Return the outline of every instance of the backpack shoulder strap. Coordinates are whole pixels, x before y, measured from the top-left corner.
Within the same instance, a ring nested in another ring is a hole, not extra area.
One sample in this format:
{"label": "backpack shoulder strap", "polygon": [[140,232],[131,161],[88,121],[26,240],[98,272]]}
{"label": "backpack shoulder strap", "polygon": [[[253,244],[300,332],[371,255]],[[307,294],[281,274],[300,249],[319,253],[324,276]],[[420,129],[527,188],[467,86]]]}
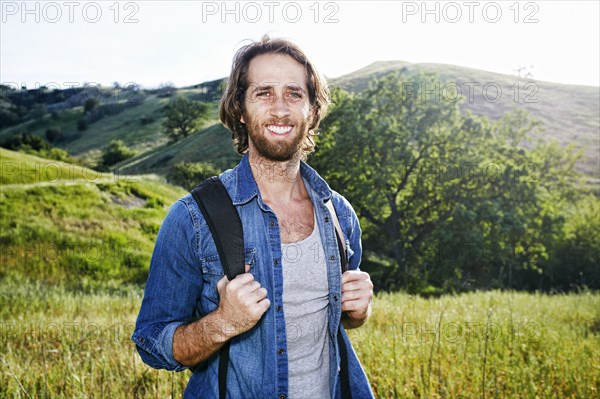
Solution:
{"label": "backpack shoulder strap", "polygon": [[[236,276],[245,272],[244,244],[242,223],[229,195],[222,183],[216,175],[197,185],[191,192],[209,227],[223,267],[228,279],[233,280]],[[230,341],[227,341],[220,350],[218,370],[219,399],[226,399]]]}
{"label": "backpack shoulder strap", "polygon": [[335,227],[336,233],[336,237],[340,254],[342,273],[348,270],[348,258],[346,245],[343,233],[338,219],[337,214],[333,205],[333,200],[331,199],[325,204],[329,211],[333,220]]}
{"label": "backpack shoulder strap", "polygon": [[225,272],[229,280],[233,280],[236,276],[245,272],[244,257],[244,244],[242,223],[229,195],[218,176],[214,176],[201,183],[190,192],[196,201],[209,227]]}
{"label": "backpack shoulder strap", "polygon": [[[343,399],[352,399],[352,395],[350,385],[350,381],[348,365],[348,353],[346,344],[343,337],[340,325],[337,335],[337,339],[340,355],[340,372],[339,370],[341,397]],[[333,199],[331,199],[325,203],[335,224],[336,237],[340,254],[341,264],[341,269],[342,275],[348,268],[348,255],[344,237],[333,203]]]}

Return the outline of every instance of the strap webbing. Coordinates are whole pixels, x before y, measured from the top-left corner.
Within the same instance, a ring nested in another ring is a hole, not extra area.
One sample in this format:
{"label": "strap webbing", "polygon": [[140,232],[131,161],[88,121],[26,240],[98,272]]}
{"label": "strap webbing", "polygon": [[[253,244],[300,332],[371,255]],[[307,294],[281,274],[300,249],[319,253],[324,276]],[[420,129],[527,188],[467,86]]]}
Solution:
{"label": "strap webbing", "polygon": [[219,399],[226,399],[227,383],[227,376],[229,359],[229,355],[230,341],[228,340],[223,346],[220,351],[219,359],[218,374]]}
{"label": "strap webbing", "polygon": [[[341,324],[337,334],[337,338],[340,354],[340,386],[342,399],[352,399],[348,367],[348,356],[346,344],[342,335]],[[326,204],[335,225],[336,238],[340,255],[342,275],[348,268],[348,256],[343,233],[335,209],[331,199]]]}
{"label": "strap webbing", "polygon": [[[191,191],[209,227],[224,270],[229,280],[233,280],[236,276],[245,272],[244,257],[244,244],[242,223],[229,195],[219,178],[215,176],[206,180]],[[219,395],[220,399],[226,399],[230,341],[227,341],[220,350],[218,374]]]}
{"label": "strap webbing", "polygon": [[245,270],[244,259],[244,244],[242,224],[238,213],[235,208],[229,195],[219,178],[215,176],[206,180],[196,187],[191,192],[199,207],[205,219],[212,234],[223,268],[229,280],[233,280],[238,274],[243,274]]}

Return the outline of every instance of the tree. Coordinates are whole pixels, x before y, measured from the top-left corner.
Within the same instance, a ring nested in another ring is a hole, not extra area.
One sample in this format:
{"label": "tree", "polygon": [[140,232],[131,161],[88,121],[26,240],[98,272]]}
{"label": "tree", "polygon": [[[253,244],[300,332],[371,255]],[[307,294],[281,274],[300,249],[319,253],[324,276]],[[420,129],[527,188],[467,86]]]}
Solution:
{"label": "tree", "polygon": [[47,140],[51,143],[55,143],[60,141],[64,139],[64,136],[62,130],[60,126],[57,126],[46,129],[45,135]]}
{"label": "tree", "polygon": [[91,99],[87,99],[84,104],[84,112],[87,112],[93,109],[100,104],[98,100],[94,98],[89,98]]}
{"label": "tree", "polygon": [[81,132],[87,130],[88,126],[88,125],[87,121],[83,118],[82,118],[77,121],[77,130]]}
{"label": "tree", "polygon": [[172,143],[186,137],[196,129],[207,116],[208,112],[208,108],[207,104],[201,102],[188,100],[186,97],[177,97],[164,107],[164,113],[167,118],[164,124]]}
{"label": "tree", "polygon": [[476,287],[509,286],[518,270],[539,268],[541,261],[547,256],[545,235],[556,229],[560,218],[550,198],[554,188],[568,188],[574,157],[554,150],[550,144],[530,151],[519,145],[538,125],[521,112],[512,113],[497,121],[460,112],[458,102],[448,101],[424,89],[436,87],[436,77],[431,75],[402,76],[394,73],[372,83],[367,90],[354,96],[339,90],[334,93],[334,106],[329,116],[323,121],[321,137],[312,163],[335,189],[347,196],[361,218],[364,234],[366,265],[378,273],[380,288],[395,289],[402,287],[418,292],[432,284],[452,290]]}

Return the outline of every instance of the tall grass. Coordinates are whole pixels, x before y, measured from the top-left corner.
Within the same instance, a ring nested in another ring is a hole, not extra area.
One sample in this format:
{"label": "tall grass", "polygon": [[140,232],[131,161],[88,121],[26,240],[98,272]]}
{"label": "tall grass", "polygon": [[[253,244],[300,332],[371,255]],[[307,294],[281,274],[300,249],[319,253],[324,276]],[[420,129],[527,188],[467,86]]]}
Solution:
{"label": "tall grass", "polygon": [[[348,332],[365,369],[378,398],[596,398],[600,387],[600,295],[591,293],[552,296],[520,293],[486,292],[427,299],[401,294],[377,294],[372,319],[361,328]],[[142,363],[129,339],[142,296],[141,288],[133,286],[123,286],[111,292],[105,290],[84,294],[58,287],[49,287],[34,283],[12,283],[5,281],[0,284],[0,316],[2,320],[0,331],[0,398],[96,397],[103,398],[181,397],[190,372],[174,373],[151,369]],[[512,321],[509,299],[512,294]]]}

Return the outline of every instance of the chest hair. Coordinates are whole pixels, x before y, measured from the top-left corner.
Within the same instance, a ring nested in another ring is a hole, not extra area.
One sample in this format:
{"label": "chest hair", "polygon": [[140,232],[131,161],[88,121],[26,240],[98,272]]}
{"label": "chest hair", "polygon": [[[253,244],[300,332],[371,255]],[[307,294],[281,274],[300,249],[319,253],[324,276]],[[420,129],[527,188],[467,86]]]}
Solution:
{"label": "chest hair", "polygon": [[280,227],[280,234],[282,243],[286,244],[300,241],[308,237],[313,232],[314,224],[313,205],[309,198],[305,200],[295,202],[286,206],[271,206],[275,213],[278,219]]}

